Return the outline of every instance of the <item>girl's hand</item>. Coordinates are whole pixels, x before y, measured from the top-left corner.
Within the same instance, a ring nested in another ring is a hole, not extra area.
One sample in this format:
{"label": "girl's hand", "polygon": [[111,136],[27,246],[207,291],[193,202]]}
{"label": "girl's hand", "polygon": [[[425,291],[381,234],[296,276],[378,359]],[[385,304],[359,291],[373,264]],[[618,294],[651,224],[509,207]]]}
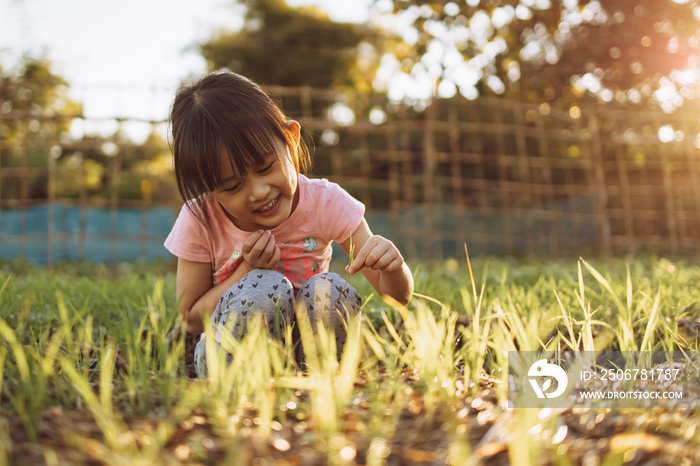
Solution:
{"label": "girl's hand", "polygon": [[369,237],[360,250],[353,259],[351,264],[347,269],[348,273],[353,274],[366,267],[375,270],[385,272],[393,272],[401,270],[404,264],[404,260],[400,252],[390,240],[378,235],[374,235]]}
{"label": "girl's hand", "polygon": [[242,249],[243,265],[251,271],[257,268],[264,269],[275,269],[280,259],[280,249],[275,243],[275,238],[269,230],[258,230],[250,235],[243,244]]}

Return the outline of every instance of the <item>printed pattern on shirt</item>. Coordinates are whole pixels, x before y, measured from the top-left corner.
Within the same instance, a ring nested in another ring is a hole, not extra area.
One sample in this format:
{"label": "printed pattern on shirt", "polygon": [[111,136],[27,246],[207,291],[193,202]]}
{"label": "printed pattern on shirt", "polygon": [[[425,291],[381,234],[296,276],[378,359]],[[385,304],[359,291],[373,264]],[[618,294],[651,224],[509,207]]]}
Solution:
{"label": "printed pattern on shirt", "polygon": [[[314,237],[305,237],[299,246],[292,243],[286,242],[279,244],[280,252],[280,262],[276,270],[282,273],[293,281],[298,277],[300,268],[298,265],[303,264],[303,278],[307,280],[320,272],[322,267],[322,264],[306,253],[310,252],[316,249],[317,241]],[[229,278],[242,262],[241,251],[236,250],[220,269],[213,274],[213,284],[216,285],[224,281]]]}

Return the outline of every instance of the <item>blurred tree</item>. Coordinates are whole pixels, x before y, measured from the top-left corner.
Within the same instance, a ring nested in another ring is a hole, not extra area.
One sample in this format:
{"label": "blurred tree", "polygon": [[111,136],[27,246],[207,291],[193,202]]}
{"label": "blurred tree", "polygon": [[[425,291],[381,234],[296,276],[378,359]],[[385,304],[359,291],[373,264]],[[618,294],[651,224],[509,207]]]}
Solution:
{"label": "blurred tree", "polygon": [[[55,176],[53,180],[53,192],[58,199],[75,199],[83,194],[93,198],[109,199],[116,193],[120,199],[142,199],[148,196],[151,200],[170,201],[174,191],[170,153],[167,142],[154,130],[142,144],[136,144],[119,131],[109,136],[87,134],[77,138],[69,131],[74,118],[82,118],[82,106],[70,99],[66,80],[52,72],[50,60],[25,57],[20,63],[9,69],[0,68],[0,200],[46,200],[49,195],[49,160],[55,161]],[[119,170],[115,177],[115,165]]]}
{"label": "blurred tree", "polygon": [[[0,170],[4,167],[46,167],[49,156],[60,156],[60,149],[54,150],[50,147],[67,138],[72,119],[81,113],[82,108],[68,97],[68,84],[64,79],[52,72],[50,61],[26,56],[16,66],[6,69],[0,65]],[[46,197],[46,173],[33,171],[22,176],[17,172],[13,175],[3,177],[0,192],[0,197],[6,199],[40,199]]]}
{"label": "blurred tree", "polygon": [[169,149],[167,141],[154,130],[141,145],[122,145],[125,152],[122,156],[124,172],[123,171],[118,189],[120,199],[148,199],[158,201],[173,201],[173,196],[177,196],[177,192],[174,182],[172,154]]}
{"label": "blurred tree", "polygon": [[[153,201],[171,201],[175,189],[172,171],[172,156],[166,140],[155,131],[151,132],[143,143],[134,143],[119,131],[110,136],[88,135],[63,145],[58,161],[59,176],[56,181],[57,197],[78,198],[82,189],[89,197],[107,199],[115,195],[121,200],[142,200],[148,196]],[[75,181],[82,180],[82,184]],[[114,171],[115,165],[118,170]]]}
{"label": "blurred tree", "polygon": [[[481,94],[516,95],[529,100],[570,102],[589,96],[606,102],[631,103],[656,103],[668,112],[681,105],[684,99],[697,97],[700,74],[698,67],[700,2],[696,0],[657,0],[649,3],[632,0],[472,0],[448,2],[436,0],[393,0],[392,14],[399,17],[410,26],[402,32],[404,44],[396,49],[397,70],[406,79],[436,83],[433,91],[443,97],[451,97],[458,92],[471,99]],[[376,6],[387,4],[377,1]]]}
{"label": "blurred tree", "polygon": [[[81,106],[72,101],[68,96],[68,83],[61,77],[51,72],[51,64],[48,60],[26,57],[12,69],[4,69],[0,63],[0,138],[3,142],[2,148],[6,149],[16,143],[30,136],[34,138],[49,138],[68,131],[72,118],[81,113]],[[49,119],[53,124],[42,124]]]}
{"label": "blurred tree", "polygon": [[370,27],[347,23],[336,23],[318,9],[310,7],[291,8],[282,0],[238,0],[247,8],[244,27],[239,31],[222,33],[200,46],[201,53],[207,61],[210,71],[226,68],[244,75],[263,85],[300,86],[306,85],[319,88],[336,88],[351,87],[357,92],[366,93],[371,91],[373,77],[379,65],[381,50],[385,43],[382,31]]}

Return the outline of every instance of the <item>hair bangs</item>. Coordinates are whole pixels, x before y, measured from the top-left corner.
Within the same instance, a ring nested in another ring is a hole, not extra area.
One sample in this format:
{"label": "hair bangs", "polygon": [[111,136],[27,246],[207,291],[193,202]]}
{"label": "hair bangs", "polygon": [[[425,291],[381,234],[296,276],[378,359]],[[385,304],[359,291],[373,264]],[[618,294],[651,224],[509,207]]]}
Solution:
{"label": "hair bangs", "polygon": [[232,118],[230,122],[226,122],[226,130],[222,132],[222,153],[228,156],[234,176],[243,176],[252,168],[260,166],[270,154],[275,153],[275,139],[280,139],[284,141],[284,135],[281,131],[276,121],[256,115],[251,115],[247,118],[238,120]]}
{"label": "hair bangs", "polygon": [[178,128],[173,127],[174,141],[173,153],[175,161],[176,177],[180,191],[185,201],[203,195],[215,189],[219,182],[221,143],[220,139],[215,128],[202,113],[196,112],[191,119],[183,121]]}

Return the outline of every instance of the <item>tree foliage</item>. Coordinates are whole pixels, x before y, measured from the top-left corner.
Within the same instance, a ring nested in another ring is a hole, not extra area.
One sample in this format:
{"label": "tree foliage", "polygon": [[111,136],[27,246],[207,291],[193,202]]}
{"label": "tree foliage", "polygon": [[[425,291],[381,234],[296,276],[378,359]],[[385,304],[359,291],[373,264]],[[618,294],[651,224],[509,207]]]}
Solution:
{"label": "tree foliage", "polygon": [[[54,197],[61,199],[76,199],[83,193],[90,197],[109,199],[116,189],[120,199],[141,199],[147,197],[156,200],[170,200],[173,190],[168,143],[153,132],[143,144],[135,144],[119,132],[107,137],[88,134],[77,137],[70,132],[72,120],[82,117],[82,106],[70,98],[68,81],[51,71],[51,61],[41,58],[26,57],[13,68],[0,68],[0,172],[9,169],[0,178],[0,200],[43,200],[49,197],[49,166],[53,160],[56,173],[52,179]],[[116,176],[113,168],[116,162],[120,168]]]}
{"label": "tree foliage", "polygon": [[[0,138],[3,142],[2,148],[7,152],[13,145],[27,138],[59,139],[61,133],[68,131],[71,119],[68,115],[77,116],[82,108],[68,97],[68,83],[61,77],[52,72],[49,60],[26,57],[13,68],[4,69],[0,63]],[[42,120],[54,119],[53,124],[43,124]],[[60,114],[67,117],[59,120],[53,118]]]}
{"label": "tree foliage", "polygon": [[686,99],[696,97],[697,89],[692,87],[700,75],[698,71],[700,1],[694,0],[659,0],[644,2],[633,0],[472,0],[448,2],[432,0],[393,0],[392,14],[400,17],[411,26],[403,32],[405,44],[397,58],[404,73],[414,78],[426,75],[435,82],[438,94],[449,96],[459,92],[472,99],[480,94],[516,94],[522,98],[539,101],[576,100],[586,95],[608,102],[633,103],[656,102],[670,112]]}
{"label": "tree foliage", "polygon": [[210,70],[226,68],[245,75],[262,85],[302,86],[306,85],[321,88],[336,88],[351,86],[364,93],[371,89],[371,79],[378,65],[373,44],[379,33],[366,27],[348,23],[335,23],[316,8],[291,8],[282,0],[239,0],[247,9],[244,28],[239,31],[222,33],[200,46],[201,53],[207,59]]}
{"label": "tree foliage", "polygon": [[[25,57],[16,65],[6,69],[0,65],[0,169],[8,167],[45,167],[51,154],[50,146],[64,138],[68,133],[72,117],[80,112],[80,106],[70,100],[67,93],[67,81],[52,72],[49,60]],[[45,198],[47,174],[33,171],[28,175],[2,177],[0,188],[0,198],[10,199],[27,198]]]}

